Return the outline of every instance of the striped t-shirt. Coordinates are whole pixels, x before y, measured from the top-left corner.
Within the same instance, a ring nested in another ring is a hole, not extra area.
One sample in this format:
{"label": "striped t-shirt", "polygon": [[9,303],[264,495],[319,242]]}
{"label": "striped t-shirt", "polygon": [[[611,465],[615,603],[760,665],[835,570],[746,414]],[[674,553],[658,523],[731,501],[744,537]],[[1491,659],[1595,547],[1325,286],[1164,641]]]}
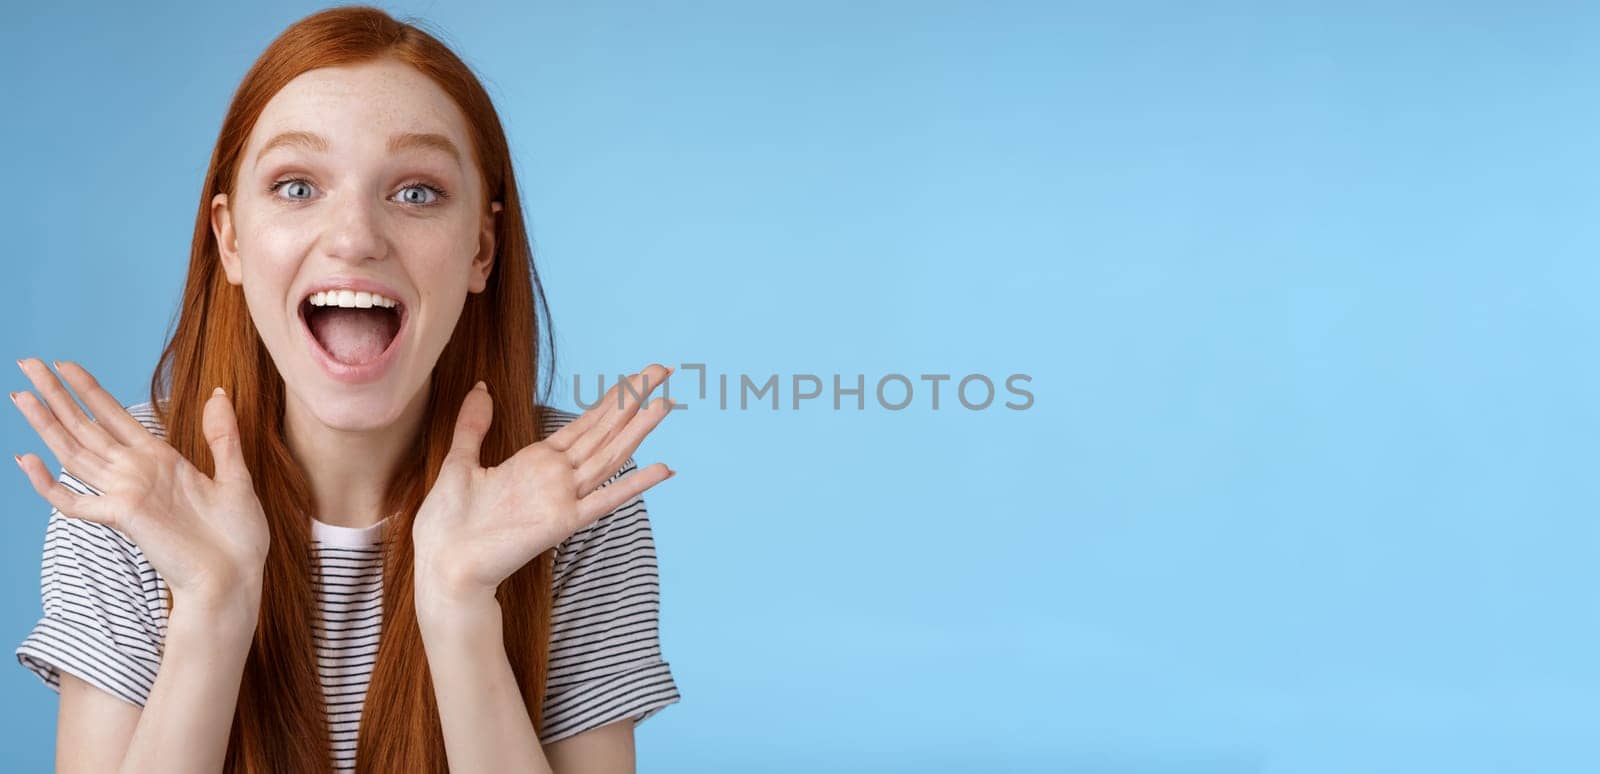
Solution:
{"label": "striped t-shirt", "polygon": [[[642,497],[636,497],[559,544],[554,571],[552,628],[541,743],[551,743],[623,718],[639,723],[680,698],[658,639],[659,595],[658,571],[652,533]],[[58,692],[62,670],[142,708],[156,679],[167,622],[166,584],[135,544],[113,528],[70,517],[52,508],[45,536],[41,580],[43,616],[15,651],[20,663]],[[333,761],[338,772],[352,772],[362,705],[377,649],[382,615],[382,556],[379,542],[384,521],[367,528],[340,527],[313,520],[314,642],[330,727]],[[150,402],[128,407],[129,412],[157,437],[166,437]],[[575,414],[550,408],[546,413],[546,435],[576,418]],[[63,470],[58,479],[79,493],[99,493]],[[637,470],[631,457],[610,482]]]}

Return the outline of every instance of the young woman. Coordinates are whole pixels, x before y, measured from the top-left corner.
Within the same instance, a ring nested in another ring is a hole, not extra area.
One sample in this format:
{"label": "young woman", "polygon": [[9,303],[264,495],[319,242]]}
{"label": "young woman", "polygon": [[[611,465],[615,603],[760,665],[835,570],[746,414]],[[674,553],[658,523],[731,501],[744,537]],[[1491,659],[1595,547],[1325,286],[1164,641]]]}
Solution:
{"label": "young woman", "polygon": [[670,370],[654,364],[617,386],[582,417],[546,407],[538,396],[542,295],[530,253],[506,140],[490,98],[466,65],[435,38],[370,7],[346,7],[307,16],[275,39],[244,78],[227,111],[206,177],[180,314],[151,382],[150,401],[125,407],[74,362],[55,364],[71,393],[41,361],[18,361],[38,392],[11,393],[15,404],[63,466],[59,478],[33,453],[16,458],[33,487],[51,505],[42,576],[44,616],[17,651],[20,661],[61,693],[57,749],[59,771],[407,772],[633,771],[633,725],[680,698],[657,641],[657,568],[642,492],[673,474],[661,462],[639,469],[630,455],[672,407],[648,397]]}

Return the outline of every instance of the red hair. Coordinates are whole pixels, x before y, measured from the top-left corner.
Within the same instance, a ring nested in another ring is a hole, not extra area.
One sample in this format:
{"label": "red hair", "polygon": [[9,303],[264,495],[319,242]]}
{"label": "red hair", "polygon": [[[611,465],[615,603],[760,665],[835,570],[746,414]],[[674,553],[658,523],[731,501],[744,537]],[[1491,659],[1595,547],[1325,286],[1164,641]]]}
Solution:
{"label": "red hair", "polygon": [[[386,529],[382,633],[362,713],[356,769],[377,772],[446,772],[447,766],[438,712],[413,606],[411,524],[447,453],[457,409],[475,382],[483,378],[495,396],[495,419],[482,446],[482,464],[495,465],[540,438],[553,367],[539,390],[541,351],[554,352],[544,299],[525,231],[507,141],[490,97],[467,65],[435,37],[374,7],[350,6],[320,11],[293,24],[268,46],[243,78],[225,115],[204,181],[180,311],[151,381],[151,396],[173,446],[207,475],[215,469],[201,429],[200,410],[213,387],[225,386],[236,408],[243,452],[270,526],[271,546],[266,562],[259,622],[244,671],[226,759],[227,772],[330,771],[329,728],[316,666],[310,611],[315,610],[310,565],[311,490],[284,437],[285,385],[252,323],[241,288],[227,283],[210,219],[211,199],[221,192],[232,196],[249,135],[270,98],[304,71],[386,58],[409,64],[439,84],[464,114],[484,186],[484,201],[504,204],[495,227],[495,263],[484,292],[469,295],[459,321],[433,372],[424,424],[387,489],[384,512],[395,513]],[[536,729],[541,725],[550,629],[552,548],[504,581],[497,594],[502,606],[507,656]]]}

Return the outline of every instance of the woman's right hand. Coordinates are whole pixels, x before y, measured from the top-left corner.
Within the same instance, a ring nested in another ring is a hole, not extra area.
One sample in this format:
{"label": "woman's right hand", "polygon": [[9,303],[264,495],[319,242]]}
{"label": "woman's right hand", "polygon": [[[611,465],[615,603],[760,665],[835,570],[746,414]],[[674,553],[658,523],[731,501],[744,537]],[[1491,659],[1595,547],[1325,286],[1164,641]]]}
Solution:
{"label": "woman's right hand", "polygon": [[59,461],[65,471],[103,494],[78,494],[56,479],[37,454],[23,454],[16,459],[37,493],[63,514],[115,528],[136,544],[170,587],[175,601],[194,601],[209,605],[248,605],[252,629],[270,537],[267,522],[241,451],[236,418],[229,398],[219,389],[204,403],[202,429],[215,461],[216,475],[209,478],[162,438],[153,435],[83,368],[72,362],[57,362],[57,369],[96,417],[91,420],[43,361],[31,358],[17,361],[44,400],[27,391],[10,393],[14,403]]}

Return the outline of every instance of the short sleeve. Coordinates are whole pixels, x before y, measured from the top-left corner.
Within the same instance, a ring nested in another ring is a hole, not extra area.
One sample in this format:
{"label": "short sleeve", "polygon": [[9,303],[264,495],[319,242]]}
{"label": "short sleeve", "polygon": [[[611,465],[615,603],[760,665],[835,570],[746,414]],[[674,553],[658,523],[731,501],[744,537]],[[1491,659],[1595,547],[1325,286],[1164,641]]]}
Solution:
{"label": "short sleeve", "polygon": [[[133,705],[143,706],[152,688],[159,665],[163,630],[152,607],[163,607],[155,573],[132,542],[110,527],[71,517],[52,508],[46,531],[41,570],[41,592],[43,615],[15,651],[20,664],[37,675],[51,690],[60,691],[60,673],[67,672]],[[94,491],[64,471],[58,479],[81,494]]]}
{"label": "short sleeve", "polygon": [[[547,744],[630,716],[636,725],[681,698],[659,644],[659,585],[657,559],[649,519],[642,497],[636,497],[573,535],[558,548],[553,579],[554,598],[548,679],[540,741]],[[605,486],[634,473],[637,468],[631,457]]]}

